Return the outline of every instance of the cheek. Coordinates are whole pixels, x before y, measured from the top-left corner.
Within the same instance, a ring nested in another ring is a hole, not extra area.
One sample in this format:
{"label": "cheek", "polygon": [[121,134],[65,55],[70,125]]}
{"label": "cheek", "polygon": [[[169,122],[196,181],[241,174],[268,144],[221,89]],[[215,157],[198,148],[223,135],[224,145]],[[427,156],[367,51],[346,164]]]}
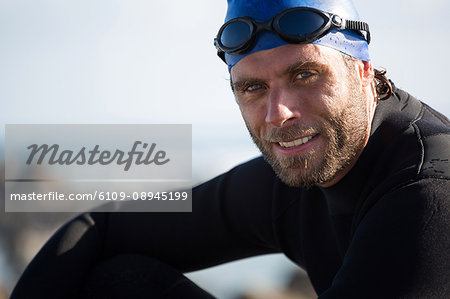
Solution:
{"label": "cheek", "polygon": [[309,111],[314,114],[325,117],[329,115],[334,111],[335,111],[340,100],[338,97],[337,88],[338,90],[339,86],[323,85],[310,92],[309,96],[309,100],[305,104],[310,108],[306,111]]}
{"label": "cheek", "polygon": [[248,128],[252,131],[253,134],[259,137],[264,134],[265,122],[265,116],[266,116],[264,108],[260,105],[245,105],[239,104],[240,111],[243,119]]}
{"label": "cheek", "polygon": [[337,82],[328,84],[322,88],[321,100],[323,105],[323,113],[330,115],[331,114],[335,114],[342,110],[350,108],[349,105],[353,104],[352,96],[353,98],[353,91],[347,83],[342,81],[341,82]]}
{"label": "cheek", "polygon": [[243,105],[239,104],[239,108],[243,119],[247,125],[249,127],[253,129],[257,126],[258,120],[258,115],[257,110],[256,112],[254,108],[247,106],[249,105]]}

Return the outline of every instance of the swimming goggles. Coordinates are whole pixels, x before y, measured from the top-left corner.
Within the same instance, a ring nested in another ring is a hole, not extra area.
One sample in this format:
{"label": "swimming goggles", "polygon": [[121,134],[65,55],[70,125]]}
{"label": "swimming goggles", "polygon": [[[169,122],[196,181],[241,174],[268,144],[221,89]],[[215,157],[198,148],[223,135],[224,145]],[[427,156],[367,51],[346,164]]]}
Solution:
{"label": "swimming goggles", "polygon": [[[369,26],[366,22],[347,20],[340,17],[336,14],[327,13],[317,9],[306,7],[294,7],[282,11],[277,15],[272,18],[262,22],[257,21],[247,16],[231,19],[222,26],[214,40],[214,44],[217,49],[220,58],[225,62],[225,53],[240,55],[250,51],[253,47],[255,43],[257,34],[263,30],[271,31],[287,42],[292,43],[306,43],[314,41],[325,35],[332,29],[344,30],[347,29],[358,31],[370,44],[370,35]],[[365,31],[365,36],[361,32]]]}

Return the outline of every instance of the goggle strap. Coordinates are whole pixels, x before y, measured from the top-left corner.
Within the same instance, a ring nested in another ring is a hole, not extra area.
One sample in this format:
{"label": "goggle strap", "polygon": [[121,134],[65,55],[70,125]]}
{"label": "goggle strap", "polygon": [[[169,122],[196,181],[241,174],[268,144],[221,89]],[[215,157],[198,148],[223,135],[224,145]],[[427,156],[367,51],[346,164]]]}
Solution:
{"label": "goggle strap", "polygon": [[218,57],[226,63],[225,56],[225,52],[222,51],[219,46],[217,40],[217,38],[214,38],[214,46],[216,47],[217,51],[217,53]]}
{"label": "goggle strap", "polygon": [[218,57],[224,62],[227,63],[225,57],[225,52],[224,52],[220,50],[218,50],[217,53]]}
{"label": "goggle strap", "polygon": [[371,39],[370,35],[369,26],[367,23],[361,21],[345,20],[345,29],[349,29],[353,30],[362,31],[366,32],[366,38],[369,45],[370,43],[370,39]]}

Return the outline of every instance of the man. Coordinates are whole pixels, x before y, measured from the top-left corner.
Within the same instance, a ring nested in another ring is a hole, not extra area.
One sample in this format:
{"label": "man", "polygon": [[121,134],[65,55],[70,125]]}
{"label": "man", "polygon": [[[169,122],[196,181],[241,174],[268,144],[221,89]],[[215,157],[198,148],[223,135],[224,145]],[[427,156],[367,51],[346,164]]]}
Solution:
{"label": "man", "polygon": [[370,35],[368,25],[360,21],[351,1],[307,1],[229,0],[227,17],[215,40],[219,55],[228,65],[233,91],[251,136],[264,155],[193,189],[193,213],[92,213],[83,215],[68,223],[53,236],[25,271],[13,294],[13,298],[43,297],[48,298],[67,298],[81,295],[101,298],[140,297],[206,298],[211,296],[178,273],[200,269],[241,258],[280,251],[307,271],[319,298],[450,298],[450,124],[447,118],[393,85],[369,63],[368,46]]}

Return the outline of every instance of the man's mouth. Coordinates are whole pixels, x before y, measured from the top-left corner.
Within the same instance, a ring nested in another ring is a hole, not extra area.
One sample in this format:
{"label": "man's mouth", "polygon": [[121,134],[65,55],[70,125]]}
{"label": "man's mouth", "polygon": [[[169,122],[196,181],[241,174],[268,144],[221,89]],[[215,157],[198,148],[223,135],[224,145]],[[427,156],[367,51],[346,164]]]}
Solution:
{"label": "man's mouth", "polygon": [[286,142],[278,142],[280,146],[285,147],[283,148],[288,148],[305,144],[306,143],[316,136],[317,135],[312,135],[308,136],[296,139],[292,141]]}

